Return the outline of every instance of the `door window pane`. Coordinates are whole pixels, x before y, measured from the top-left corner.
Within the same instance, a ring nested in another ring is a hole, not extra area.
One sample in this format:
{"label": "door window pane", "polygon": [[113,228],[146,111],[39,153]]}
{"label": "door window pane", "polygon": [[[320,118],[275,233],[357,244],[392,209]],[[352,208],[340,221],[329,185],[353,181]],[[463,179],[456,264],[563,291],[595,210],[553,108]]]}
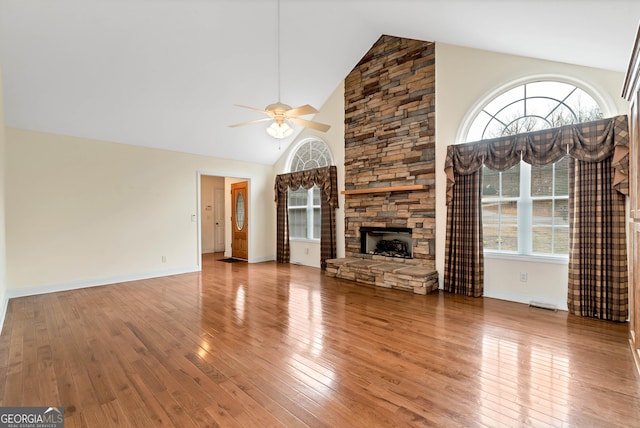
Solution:
{"label": "door window pane", "polygon": [[244,225],[245,209],[245,204],[244,197],[242,193],[238,193],[236,201],[236,226],[239,231],[243,229]]}

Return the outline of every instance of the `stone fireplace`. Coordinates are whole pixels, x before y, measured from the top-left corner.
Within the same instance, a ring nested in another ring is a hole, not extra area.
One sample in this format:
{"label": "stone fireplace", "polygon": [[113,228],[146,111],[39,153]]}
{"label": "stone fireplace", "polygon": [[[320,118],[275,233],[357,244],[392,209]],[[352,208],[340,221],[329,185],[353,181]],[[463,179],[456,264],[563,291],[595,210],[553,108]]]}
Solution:
{"label": "stone fireplace", "polygon": [[435,47],[434,43],[383,35],[367,53],[345,79],[345,255],[349,257],[372,257],[361,252],[361,228],[411,229],[411,257],[405,261],[435,269]]}
{"label": "stone fireplace", "polygon": [[[430,277],[427,292],[438,286],[435,269],[435,43],[388,36],[382,36],[365,55],[345,79],[345,234],[345,260],[327,265],[328,274],[386,287],[413,289],[418,293],[416,283]],[[399,257],[393,252],[377,252],[366,247],[368,231],[378,229],[403,230],[402,236],[380,238],[388,248],[401,244],[395,240],[406,243],[409,257]],[[387,273],[404,269],[402,274],[411,284],[401,284]]]}

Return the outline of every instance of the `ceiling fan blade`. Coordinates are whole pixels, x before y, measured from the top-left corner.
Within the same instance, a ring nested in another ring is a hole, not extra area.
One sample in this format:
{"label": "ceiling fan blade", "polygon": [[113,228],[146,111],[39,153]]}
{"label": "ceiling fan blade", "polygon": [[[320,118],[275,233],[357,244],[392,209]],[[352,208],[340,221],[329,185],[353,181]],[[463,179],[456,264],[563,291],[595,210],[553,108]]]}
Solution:
{"label": "ceiling fan blade", "polygon": [[285,114],[289,117],[303,116],[305,115],[318,113],[318,110],[316,109],[312,106],[307,104],[307,105],[300,106],[286,111]]}
{"label": "ceiling fan blade", "polygon": [[270,118],[264,118],[260,119],[244,122],[231,125],[228,126],[230,127],[237,127],[252,124],[261,122],[266,121],[273,120]]}
{"label": "ceiling fan blade", "polygon": [[236,104],[235,105],[239,107],[256,111],[264,114],[271,115],[271,112],[270,112],[266,110],[248,106]]}
{"label": "ceiling fan blade", "polygon": [[295,118],[288,118],[288,120],[295,124],[305,127],[317,130],[321,132],[325,132],[329,130],[330,129],[330,125],[324,124],[319,122],[311,121],[303,119]]}

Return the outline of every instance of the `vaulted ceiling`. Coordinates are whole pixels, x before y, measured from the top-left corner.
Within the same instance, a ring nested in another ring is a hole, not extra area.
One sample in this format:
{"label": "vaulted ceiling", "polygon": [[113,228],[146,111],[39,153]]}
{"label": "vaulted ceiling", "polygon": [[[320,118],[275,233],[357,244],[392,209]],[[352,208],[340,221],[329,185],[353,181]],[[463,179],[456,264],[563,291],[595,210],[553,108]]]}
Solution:
{"label": "vaulted ceiling", "polygon": [[[0,65],[2,69],[6,126],[267,164],[273,164],[281,154],[277,142],[265,133],[265,123],[230,129],[230,124],[263,117],[258,113],[233,106],[238,103],[262,108],[278,99],[277,0],[0,0]],[[293,106],[309,103],[319,108],[377,38],[384,34],[445,43],[619,71],[626,68],[640,16],[640,0],[488,0],[281,0],[281,101]]]}

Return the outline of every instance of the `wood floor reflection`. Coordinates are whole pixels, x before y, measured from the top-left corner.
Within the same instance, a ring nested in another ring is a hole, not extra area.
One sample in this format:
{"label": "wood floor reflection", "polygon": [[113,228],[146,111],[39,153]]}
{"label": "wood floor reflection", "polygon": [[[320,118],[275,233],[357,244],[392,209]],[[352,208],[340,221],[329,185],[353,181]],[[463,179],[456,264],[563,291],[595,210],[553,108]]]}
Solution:
{"label": "wood floor reflection", "polygon": [[219,262],[220,254],[203,257],[203,272],[15,299],[11,299],[0,341],[0,406],[65,406],[65,427],[148,426],[241,426],[254,427],[510,426],[640,426],[640,384],[627,343],[627,325],[580,318],[493,299],[473,299],[442,293],[421,296],[399,291],[364,286],[324,276],[318,269],[289,265]]}

